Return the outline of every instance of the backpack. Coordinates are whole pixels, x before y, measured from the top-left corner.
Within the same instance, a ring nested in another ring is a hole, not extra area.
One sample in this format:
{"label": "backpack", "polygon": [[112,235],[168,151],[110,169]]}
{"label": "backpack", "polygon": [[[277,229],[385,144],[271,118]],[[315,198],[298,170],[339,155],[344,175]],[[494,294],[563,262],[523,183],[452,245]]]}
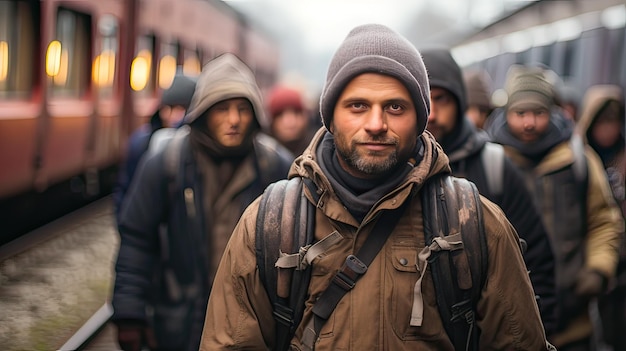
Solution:
{"label": "backpack", "polygon": [[[475,319],[475,308],[485,281],[488,255],[478,191],[472,182],[445,174],[428,180],[421,191],[426,245],[431,247],[442,239],[456,244],[460,248],[453,251],[441,250],[433,253],[428,259],[428,264],[431,268],[440,314],[446,331],[456,350],[478,350],[478,330]],[[272,303],[276,325],[276,350],[288,350],[290,342],[302,318],[311,274],[310,264],[315,258],[343,238],[336,232],[314,243],[314,231],[316,206],[305,197],[303,187],[308,187],[316,203],[320,199],[312,180],[297,177],[271,184],[262,195],[256,221],[256,257],[261,280]],[[280,257],[282,268],[276,266]],[[461,218],[458,213],[470,213]]]}

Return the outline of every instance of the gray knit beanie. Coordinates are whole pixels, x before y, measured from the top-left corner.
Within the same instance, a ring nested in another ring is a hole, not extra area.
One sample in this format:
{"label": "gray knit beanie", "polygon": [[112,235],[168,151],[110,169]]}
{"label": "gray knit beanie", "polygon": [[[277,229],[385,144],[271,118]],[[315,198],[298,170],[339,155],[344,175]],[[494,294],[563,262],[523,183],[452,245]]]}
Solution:
{"label": "gray knit beanie", "polygon": [[505,86],[505,90],[508,96],[506,109],[527,109],[542,108],[550,110],[555,103],[555,93],[553,85],[546,77],[542,68],[538,67],[528,67],[520,65],[512,65],[508,71]]}
{"label": "gray knit beanie", "polygon": [[425,128],[430,110],[430,92],[427,74],[421,55],[409,41],[388,27],[377,24],[368,24],[356,27],[351,31],[337,50],[330,63],[320,101],[320,112],[324,126],[330,131],[330,124],[333,114],[335,105],[344,88],[353,78],[363,73],[378,73],[391,76],[403,82],[410,94],[416,109],[418,121],[417,126],[420,134]]}

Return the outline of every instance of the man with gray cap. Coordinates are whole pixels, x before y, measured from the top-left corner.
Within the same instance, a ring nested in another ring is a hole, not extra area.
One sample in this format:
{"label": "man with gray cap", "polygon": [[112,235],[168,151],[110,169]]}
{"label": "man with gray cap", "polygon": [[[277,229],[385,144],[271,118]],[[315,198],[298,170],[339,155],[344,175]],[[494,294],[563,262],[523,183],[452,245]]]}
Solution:
{"label": "man with gray cap", "polygon": [[[289,183],[300,177],[307,186],[302,188],[303,201],[310,203],[315,213],[304,217],[313,228],[314,243],[291,254],[281,249],[279,261],[267,263],[283,268],[290,258],[297,258],[296,270],[311,269],[309,284],[293,286],[288,298],[295,297],[295,289],[306,289],[301,318],[292,326],[293,333],[284,346],[276,332],[279,322],[272,316],[284,313],[270,296],[271,286],[264,286],[257,252],[264,249],[257,240],[273,240],[256,234],[264,223],[275,219],[259,216],[265,196],[250,205],[240,219],[220,263],[207,310],[201,350],[253,349],[258,350],[454,350],[455,346],[446,332],[437,304],[439,292],[435,292],[430,254],[439,258],[436,243],[448,248],[460,242],[445,244],[437,240],[426,242],[424,227],[435,219],[423,214],[421,193],[425,185],[443,178],[450,180],[448,159],[430,133],[424,131],[431,106],[427,73],[419,53],[411,43],[388,27],[370,24],[353,28],[331,60],[320,102],[321,116],[325,127],[318,131],[307,149],[294,162],[290,170]],[[498,207],[487,200],[476,196],[484,226],[486,270],[475,311],[463,316],[475,316],[479,336],[467,344],[477,350],[546,350],[548,346],[515,232]],[[336,292],[338,287],[344,294],[328,309],[327,292]],[[318,308],[327,311],[326,319],[319,319]],[[458,216],[460,221],[472,221],[476,216]],[[454,206],[449,212],[460,213]]]}
{"label": "man with gray cap", "polygon": [[585,146],[577,135],[573,133],[573,124],[556,105],[554,88],[542,68],[514,65],[508,70],[505,87],[509,100],[504,108],[494,111],[488,131],[493,141],[504,145],[505,152],[524,174],[526,185],[531,192],[551,241],[555,257],[557,312],[557,323],[556,332],[550,339],[559,350],[574,351],[592,350],[592,326],[589,311],[590,301],[605,292],[616,271],[620,236],[624,229],[624,221],[613,197],[601,160],[591,147]]}
{"label": "man with gray cap", "polygon": [[142,159],[121,210],[118,225],[121,240],[115,268],[116,274],[112,302],[114,310],[113,321],[118,326],[118,342],[124,351],[140,351],[144,343],[152,350],[198,350],[207,302],[216,269],[230,235],[241,213],[270,183],[286,177],[293,156],[275,140],[258,132],[266,124],[260,90],[256,83],[254,73],[234,54],[222,54],[206,64],[198,80],[188,112],[183,121],[184,125],[176,129],[169,141],[163,141],[164,147],[155,150],[151,147]]}

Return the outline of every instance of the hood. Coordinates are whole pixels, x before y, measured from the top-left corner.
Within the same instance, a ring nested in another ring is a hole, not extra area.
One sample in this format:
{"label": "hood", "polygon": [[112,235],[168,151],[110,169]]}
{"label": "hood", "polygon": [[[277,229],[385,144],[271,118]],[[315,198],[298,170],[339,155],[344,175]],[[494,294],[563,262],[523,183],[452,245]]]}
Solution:
{"label": "hood", "polygon": [[461,69],[452,56],[449,50],[441,49],[431,49],[422,52],[424,62],[428,71],[430,88],[442,88],[450,92],[455,98],[457,105],[457,113],[455,127],[451,132],[437,140],[442,146],[446,153],[451,153],[464,146],[471,133],[467,128],[467,122],[465,117],[466,103],[466,91],[462,74]]}
{"label": "hood", "polygon": [[458,108],[458,120],[462,119],[467,105],[466,90],[461,69],[452,56],[449,50],[443,49],[422,50],[422,57],[428,73],[430,88],[434,87],[443,88],[451,92],[456,97]]}
{"label": "hood", "polygon": [[587,132],[603,107],[610,101],[618,101],[621,105],[623,110],[624,100],[622,89],[618,86],[614,85],[597,85],[589,88],[585,94],[581,107],[581,112],[579,120],[576,127],[576,133],[580,135],[587,141]]}
{"label": "hood", "polygon": [[536,161],[540,160],[544,156],[555,146],[564,141],[569,140],[573,132],[573,122],[563,116],[562,111],[558,108],[552,108],[548,129],[537,141],[530,143],[525,143],[516,138],[510,131],[507,121],[505,108],[499,108],[493,112],[489,118],[493,120],[489,125],[487,131],[490,137],[491,141],[504,145],[511,146],[523,155]]}
{"label": "hood", "polygon": [[[439,173],[450,173],[449,160],[441,147],[429,131],[425,131],[419,136],[424,146],[424,155],[421,162],[419,162],[409,174],[406,179],[399,187],[403,187],[413,184],[421,187],[425,180]],[[324,192],[333,192],[331,184],[328,178],[322,171],[317,159],[316,153],[317,149],[326,135],[330,133],[323,126],[317,132],[309,145],[302,154],[294,161],[289,172],[289,179],[298,176],[308,178],[314,181],[319,189]]]}
{"label": "hood", "polygon": [[184,118],[184,123],[190,124],[201,116],[211,107],[217,103],[224,100],[234,98],[245,98],[249,100],[252,105],[257,123],[264,128],[268,127],[262,103],[262,95],[255,78],[254,74],[250,68],[236,56],[230,53],[226,53],[219,56],[208,62],[203,68],[197,82],[195,91],[192,98],[188,113]]}

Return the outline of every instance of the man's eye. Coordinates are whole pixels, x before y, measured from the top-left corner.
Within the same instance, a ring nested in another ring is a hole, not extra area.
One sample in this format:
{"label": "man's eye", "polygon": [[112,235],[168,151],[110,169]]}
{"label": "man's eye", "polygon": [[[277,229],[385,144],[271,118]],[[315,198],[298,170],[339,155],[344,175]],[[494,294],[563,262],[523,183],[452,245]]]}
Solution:
{"label": "man's eye", "polygon": [[389,106],[389,110],[393,112],[399,112],[403,110],[403,107],[401,105],[397,104],[390,104]]}
{"label": "man's eye", "polygon": [[351,106],[352,108],[357,109],[361,109],[365,108],[365,105],[362,103],[352,103]]}

